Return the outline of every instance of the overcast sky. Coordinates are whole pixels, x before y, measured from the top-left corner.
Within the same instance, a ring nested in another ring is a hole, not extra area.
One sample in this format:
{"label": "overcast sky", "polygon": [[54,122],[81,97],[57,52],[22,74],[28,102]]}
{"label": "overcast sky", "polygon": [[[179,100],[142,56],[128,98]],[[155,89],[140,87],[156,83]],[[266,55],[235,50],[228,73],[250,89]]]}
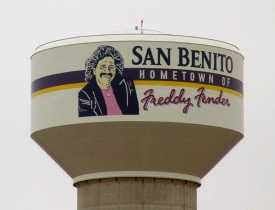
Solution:
{"label": "overcast sky", "polygon": [[121,33],[134,32],[134,26],[143,18],[145,28],[153,29],[172,34],[180,34],[207,37],[231,42],[239,46],[245,58],[244,74],[245,90],[245,137],[202,181],[202,185],[198,191],[198,210],[275,210],[275,128],[274,124],[275,110],[275,72],[274,58],[275,36],[275,1],[269,0],[214,0],[210,1],[200,0],[189,1],[185,0],[164,1],[158,0],[138,0],[134,1],[126,0],[107,1],[81,0],[1,0],[0,5],[0,54],[1,74],[0,81],[2,102],[0,112],[1,131],[0,136],[0,176],[1,180],[0,195],[0,209],[23,210],[76,210],[76,191],[72,185],[72,180],[30,138],[30,57],[37,45],[52,40],[73,36],[108,33]]}

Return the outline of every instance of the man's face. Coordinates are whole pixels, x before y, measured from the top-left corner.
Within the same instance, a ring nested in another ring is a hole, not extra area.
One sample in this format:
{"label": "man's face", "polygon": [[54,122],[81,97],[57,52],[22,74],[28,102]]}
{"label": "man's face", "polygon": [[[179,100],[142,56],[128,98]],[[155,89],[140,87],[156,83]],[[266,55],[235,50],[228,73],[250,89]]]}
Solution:
{"label": "man's face", "polygon": [[111,84],[111,82],[114,78],[116,73],[116,69],[115,64],[113,58],[109,57],[105,57],[99,61],[95,70],[94,69],[94,74],[96,78],[97,83],[100,83],[98,84],[101,88],[105,89],[109,88]]}

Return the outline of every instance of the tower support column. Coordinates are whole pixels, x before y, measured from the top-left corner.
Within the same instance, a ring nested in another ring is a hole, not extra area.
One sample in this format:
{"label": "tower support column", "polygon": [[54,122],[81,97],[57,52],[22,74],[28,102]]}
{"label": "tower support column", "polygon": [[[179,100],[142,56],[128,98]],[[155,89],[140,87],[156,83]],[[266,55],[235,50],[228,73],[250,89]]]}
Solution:
{"label": "tower support column", "polygon": [[121,178],[110,178],[87,180],[76,183],[78,200],[77,202],[78,210],[197,210],[197,188],[199,184],[195,182],[175,179],[165,178],[130,177],[123,177]]}

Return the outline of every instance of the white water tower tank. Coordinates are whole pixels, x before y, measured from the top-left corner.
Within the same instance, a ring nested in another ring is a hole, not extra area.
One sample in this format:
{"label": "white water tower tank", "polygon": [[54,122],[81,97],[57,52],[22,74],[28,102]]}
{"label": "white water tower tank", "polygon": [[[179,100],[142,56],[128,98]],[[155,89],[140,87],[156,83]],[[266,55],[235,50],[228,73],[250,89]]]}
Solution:
{"label": "white water tower tank", "polygon": [[119,35],[102,35],[71,38],[55,41],[39,46],[31,57],[32,71],[31,136],[67,173],[72,179],[78,191],[78,210],[157,209],[190,210],[196,209],[196,188],[201,185],[200,181],[215,165],[243,136],[243,57],[238,48],[232,44],[210,39],[172,35],[128,34]]}

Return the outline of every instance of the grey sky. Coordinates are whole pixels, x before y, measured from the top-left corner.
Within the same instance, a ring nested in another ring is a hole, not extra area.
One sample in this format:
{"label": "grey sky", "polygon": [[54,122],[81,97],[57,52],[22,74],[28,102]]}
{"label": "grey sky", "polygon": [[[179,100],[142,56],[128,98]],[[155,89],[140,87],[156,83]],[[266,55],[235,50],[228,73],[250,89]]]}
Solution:
{"label": "grey sky", "polygon": [[202,181],[198,196],[198,210],[275,210],[275,139],[274,129],[275,103],[274,95],[275,89],[274,75],[275,19],[275,3],[271,0],[237,0],[225,1],[219,0],[205,1],[201,0],[191,1],[176,0],[172,1],[150,0],[129,1],[124,0],[108,1],[80,0],[45,0],[41,1],[29,0],[24,1],[2,0],[0,4],[0,15],[1,37],[0,41],[1,69],[0,85],[2,102],[0,120],[2,127],[0,134],[1,143],[0,150],[1,179],[0,200],[0,209],[25,210],[76,210],[76,192],[72,185],[72,181],[30,138],[30,56],[37,45],[48,41],[72,36],[107,33],[121,33],[134,32],[134,27],[142,17],[146,27],[169,33],[199,36],[212,38],[230,42],[239,46],[245,58],[245,137]]}

